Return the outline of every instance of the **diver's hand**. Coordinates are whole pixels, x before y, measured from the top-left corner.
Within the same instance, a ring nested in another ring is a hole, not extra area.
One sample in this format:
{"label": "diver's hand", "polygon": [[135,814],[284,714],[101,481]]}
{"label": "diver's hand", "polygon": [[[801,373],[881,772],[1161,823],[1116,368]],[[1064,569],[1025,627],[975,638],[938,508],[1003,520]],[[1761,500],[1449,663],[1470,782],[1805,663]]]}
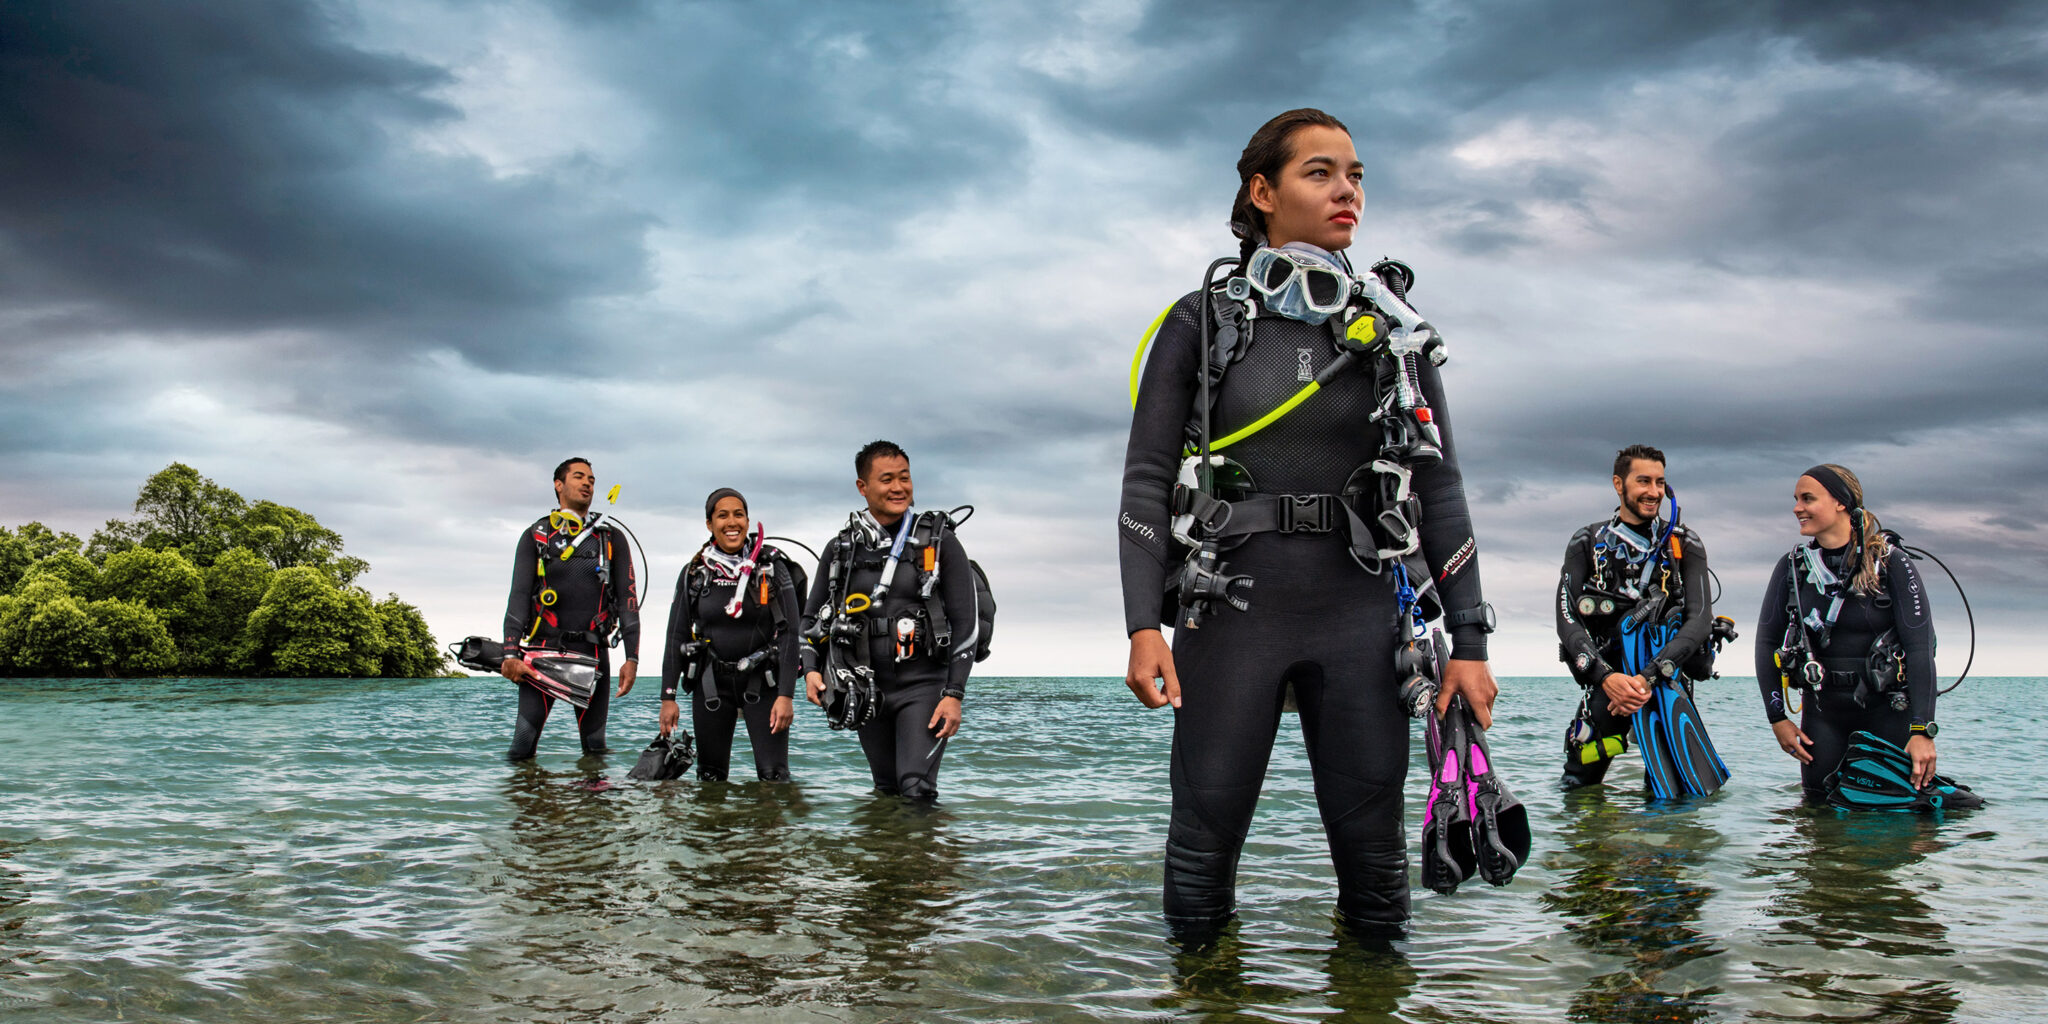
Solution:
{"label": "diver's hand", "polygon": [[1181,706],[1180,688],[1171,650],[1159,629],[1145,629],[1132,633],[1126,683],[1147,709],[1154,709],[1170,704],[1177,708]]}
{"label": "diver's hand", "polygon": [[939,702],[928,725],[934,732],[935,738],[943,740],[957,733],[963,716],[961,700],[947,695]]}
{"label": "diver's hand", "polygon": [[1934,741],[1923,734],[1915,733],[1906,742],[1906,751],[1912,757],[1913,767],[1911,784],[1916,791],[1931,783],[1935,774],[1936,754]]}
{"label": "diver's hand", "polygon": [[671,734],[678,726],[680,717],[678,704],[675,700],[665,699],[661,703],[659,718],[659,733],[664,736]]}
{"label": "diver's hand", "polygon": [[630,692],[636,679],[637,673],[637,661],[628,658],[621,667],[619,673],[619,686],[616,692],[615,697],[624,697]]}
{"label": "diver's hand", "polygon": [[501,663],[500,674],[515,683],[524,681],[531,677],[534,671],[523,659],[518,657],[508,656]]}
{"label": "diver's hand", "polygon": [[793,698],[779,695],[772,704],[769,721],[771,734],[780,733],[788,729],[792,723],[794,718]]}
{"label": "diver's hand", "polygon": [[[1814,743],[1795,723],[1788,719],[1771,724],[1779,747],[1803,764],[1811,764],[1814,757],[1808,748]],[[1930,740],[1928,752],[1931,764],[1932,753]]]}
{"label": "diver's hand", "polygon": [[825,683],[821,672],[812,671],[805,674],[806,686],[806,694],[809,702],[822,707],[825,690]]}
{"label": "diver's hand", "polygon": [[1613,671],[1602,681],[1602,689],[1608,698],[1610,712],[1617,716],[1630,715],[1642,707],[1650,697],[1649,683],[1641,675],[1629,675]]}
{"label": "diver's hand", "polygon": [[1492,708],[1497,696],[1498,688],[1488,662],[1481,660],[1458,659],[1454,656],[1444,666],[1437,707],[1439,715],[1446,713],[1452,696],[1462,694],[1474,713],[1481,728],[1490,728],[1492,723]]}

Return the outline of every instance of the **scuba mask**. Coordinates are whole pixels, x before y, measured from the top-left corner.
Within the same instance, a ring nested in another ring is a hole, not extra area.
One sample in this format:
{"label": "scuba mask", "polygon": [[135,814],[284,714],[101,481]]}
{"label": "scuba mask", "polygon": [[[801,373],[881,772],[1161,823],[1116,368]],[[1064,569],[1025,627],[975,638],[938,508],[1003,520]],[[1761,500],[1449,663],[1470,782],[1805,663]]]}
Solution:
{"label": "scuba mask", "polygon": [[1320,324],[1344,309],[1350,297],[1352,282],[1350,276],[1338,266],[1335,257],[1323,250],[1303,243],[1291,242],[1280,248],[1262,247],[1254,252],[1246,266],[1246,277],[1250,286],[1264,298],[1264,307],[1272,313],[1311,324]]}

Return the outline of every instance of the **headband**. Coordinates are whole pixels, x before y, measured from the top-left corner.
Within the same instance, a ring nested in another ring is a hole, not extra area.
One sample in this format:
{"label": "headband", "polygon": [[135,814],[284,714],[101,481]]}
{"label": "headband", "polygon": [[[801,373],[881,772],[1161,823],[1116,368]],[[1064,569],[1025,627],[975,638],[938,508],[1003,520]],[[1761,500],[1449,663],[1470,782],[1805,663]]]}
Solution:
{"label": "headband", "polygon": [[747,507],[747,502],[743,495],[738,490],[728,487],[723,487],[711,492],[705,502],[705,515],[707,520],[711,519],[719,501],[727,497],[734,497],[740,499],[744,511]]}
{"label": "headband", "polygon": [[1861,507],[1861,502],[1855,499],[1850,488],[1838,473],[1824,465],[1817,465],[1804,472],[1804,476],[1811,477],[1821,484],[1830,495],[1847,509],[1852,511]]}

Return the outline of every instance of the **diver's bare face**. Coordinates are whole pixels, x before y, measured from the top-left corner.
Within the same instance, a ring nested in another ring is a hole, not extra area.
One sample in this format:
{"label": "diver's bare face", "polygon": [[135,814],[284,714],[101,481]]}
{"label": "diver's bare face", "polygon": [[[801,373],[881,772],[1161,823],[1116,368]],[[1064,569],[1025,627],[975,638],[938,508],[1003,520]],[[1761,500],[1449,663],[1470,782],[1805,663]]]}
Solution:
{"label": "diver's bare face", "polygon": [[1620,500],[1620,512],[1624,521],[1637,525],[1654,519],[1666,494],[1664,465],[1651,459],[1636,458],[1631,461],[1628,477],[1612,477],[1613,485]]}
{"label": "diver's bare face", "polygon": [[1265,216],[1269,245],[1277,247],[1297,240],[1335,253],[1351,246],[1362,211],[1362,163],[1358,160],[1351,136],[1338,129],[1314,124],[1295,130],[1289,137],[1291,153],[1276,182],[1255,174],[1250,184],[1250,200]]}
{"label": "diver's bare face", "polygon": [[564,479],[554,484],[560,507],[581,515],[587,513],[593,497],[595,484],[594,474],[588,464],[577,462],[570,465],[565,474]]}
{"label": "diver's bare face", "polygon": [[746,507],[739,497],[727,496],[719,499],[707,524],[714,542],[718,549],[727,553],[738,553],[744,544],[747,531],[750,525]]}
{"label": "diver's bare face", "polygon": [[1818,538],[1825,533],[1839,533],[1844,536],[1851,532],[1843,522],[1847,514],[1846,508],[1839,502],[1814,478],[1802,475],[1795,484],[1793,512],[1799,524],[1801,536]]}
{"label": "diver's bare face", "polygon": [[884,455],[871,460],[867,477],[857,480],[857,489],[867,502],[870,513],[881,523],[893,523],[905,515],[913,500],[913,491],[908,459],[903,456]]}

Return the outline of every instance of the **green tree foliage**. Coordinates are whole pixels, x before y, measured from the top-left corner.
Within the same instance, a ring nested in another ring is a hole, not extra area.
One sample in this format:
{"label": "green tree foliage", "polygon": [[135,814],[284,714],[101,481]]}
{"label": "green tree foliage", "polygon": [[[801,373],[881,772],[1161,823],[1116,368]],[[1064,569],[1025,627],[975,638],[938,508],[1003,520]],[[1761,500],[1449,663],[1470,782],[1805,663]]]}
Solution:
{"label": "green tree foliage", "polygon": [[158,676],[174,671],[180,666],[180,654],[170,631],[153,609],[138,603],[116,599],[103,599],[83,606],[100,642],[95,665],[111,676]]}
{"label": "green tree foliage", "polygon": [[54,675],[87,674],[132,675],[220,672],[305,676],[430,676],[442,673],[445,661],[417,609],[392,595],[377,603],[353,582],[370,568],[364,560],[344,554],[343,538],[301,510],[269,501],[251,501],[177,462],[144,482],[131,520],[111,519],[86,542],[34,522],[0,533],[0,673]]}
{"label": "green tree foliage", "polygon": [[203,653],[207,661],[206,668],[188,671],[221,671],[227,669],[236,643],[250,615],[260,604],[268,588],[273,571],[268,563],[248,549],[239,547],[228,550],[202,572],[207,598],[206,614],[197,632],[199,636],[186,641],[185,648],[196,656]]}
{"label": "green tree foliage", "polygon": [[15,530],[15,536],[28,545],[32,557],[38,560],[45,559],[62,552],[80,553],[82,545],[78,537],[72,533],[53,531],[39,521],[32,521]]}
{"label": "green tree foliage", "polygon": [[267,501],[257,501],[235,527],[236,542],[263,557],[277,570],[297,566],[309,566],[321,569],[339,586],[347,586],[370,567],[364,560],[342,555],[343,541],[339,534],[324,527],[313,517],[297,509]]}
{"label": "green tree foliage", "polygon": [[199,475],[195,468],[175,462],[146,480],[133,506],[137,515],[132,533],[143,547],[183,549],[196,564],[207,565],[227,548],[235,528],[247,510],[247,504],[239,494]]}
{"label": "green tree foliage", "polygon": [[230,662],[235,669],[257,675],[286,676],[332,675],[379,676],[387,643],[379,619],[366,594],[359,590],[337,588],[325,574],[311,567],[297,566],[275,571],[261,603],[249,617]]}
{"label": "green tree foliage", "polygon": [[30,545],[9,530],[0,527],[0,593],[13,591],[35,561],[35,556]]}
{"label": "green tree foliage", "polygon": [[67,593],[88,599],[98,593],[100,582],[100,569],[76,550],[63,549],[37,561],[23,578],[21,586],[26,587],[31,581],[41,578],[57,580],[65,586]]}
{"label": "green tree foliage", "polygon": [[28,674],[67,676],[98,673],[105,649],[105,636],[59,577],[39,575],[32,572],[0,622],[0,640],[5,640],[12,669]]}
{"label": "green tree foliage", "polygon": [[445,671],[443,655],[437,647],[424,619],[416,607],[401,601],[394,592],[374,606],[387,642],[387,649],[382,667],[384,676],[394,678],[426,678],[440,675]]}
{"label": "green tree foliage", "polygon": [[98,596],[129,602],[152,610],[171,634],[184,639],[179,648],[179,662],[187,672],[204,672],[219,666],[224,650],[203,630],[208,610],[208,597],[201,572],[177,551],[135,547],[109,556],[101,568]]}

